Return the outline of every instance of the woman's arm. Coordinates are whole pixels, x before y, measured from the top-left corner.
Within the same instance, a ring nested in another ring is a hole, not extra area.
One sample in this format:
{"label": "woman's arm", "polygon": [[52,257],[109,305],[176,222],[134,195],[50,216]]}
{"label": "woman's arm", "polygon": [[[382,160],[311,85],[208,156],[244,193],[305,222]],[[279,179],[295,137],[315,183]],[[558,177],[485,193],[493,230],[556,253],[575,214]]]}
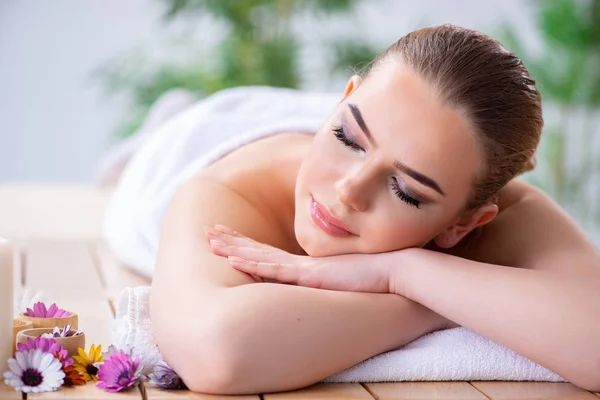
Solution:
{"label": "woman's arm", "polygon": [[[234,287],[217,299],[222,314],[213,330],[221,335],[216,342],[204,344],[208,346],[216,345],[219,350],[214,356],[223,356],[228,362],[217,386],[205,381],[199,372],[189,383],[194,391],[227,394],[269,393],[296,389],[310,385],[373,356],[399,347],[427,333],[445,328],[445,320],[421,305],[396,295],[333,291],[272,283]],[[202,354],[202,346],[196,350]]]}
{"label": "woman's arm", "polygon": [[[463,256],[480,259],[476,261],[422,249],[407,249],[389,253],[348,255],[322,258],[300,257],[262,247],[225,228],[218,236],[229,245],[218,249],[220,255],[241,257],[244,262],[231,258],[230,263],[235,269],[278,281],[331,290],[396,293],[414,300],[451,320],[498,342],[556,372],[572,382],[589,390],[600,390],[600,253],[575,224],[546,196],[533,189],[499,216],[485,232],[475,247],[462,247]],[[492,262],[505,262],[518,268],[496,265]]]}
{"label": "woman's arm", "polygon": [[374,355],[400,346],[426,333],[443,328],[448,321],[419,304],[392,294],[371,294],[327,291],[288,285],[264,283],[256,284],[251,277],[230,267],[226,259],[212,254],[202,227],[223,222],[258,240],[277,246],[280,235],[253,206],[225,187],[208,179],[198,178],[177,192],[165,216],[150,301],[150,311],[155,339],[166,361],[180,374],[187,385],[194,391],[225,394],[260,393],[294,389],[309,385]]}
{"label": "woman's arm", "polygon": [[512,349],[518,353],[555,372],[571,382],[588,390],[600,390],[600,277],[571,274],[566,272],[544,271],[514,268],[482,263],[421,249],[410,249],[398,253],[403,253],[398,259],[405,267],[396,269],[398,280],[405,283],[407,297],[427,307],[459,324]]}
{"label": "woman's arm", "polygon": [[[515,181],[511,190],[521,191],[521,198],[487,226],[479,240],[460,250],[459,256],[474,259],[478,262],[419,249],[412,249],[402,256],[412,255],[405,268],[398,270],[407,285],[408,297],[458,323],[510,348],[559,374],[574,383],[588,390],[600,390],[600,252],[570,218],[544,193],[522,182]],[[517,268],[502,267],[497,264],[512,266]]]}

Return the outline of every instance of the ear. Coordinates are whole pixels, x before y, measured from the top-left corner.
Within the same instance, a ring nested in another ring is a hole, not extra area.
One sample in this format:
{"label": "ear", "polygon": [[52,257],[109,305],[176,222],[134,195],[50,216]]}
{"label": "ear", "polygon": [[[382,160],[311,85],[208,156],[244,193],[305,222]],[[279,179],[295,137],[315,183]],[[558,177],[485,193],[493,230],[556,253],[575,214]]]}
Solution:
{"label": "ear", "polygon": [[343,98],[342,100],[348,97],[351,93],[357,89],[360,84],[362,80],[360,76],[356,75],[353,75],[348,82],[345,89]]}
{"label": "ear", "polygon": [[474,212],[469,213],[466,217],[461,218],[461,219],[434,238],[435,244],[441,248],[450,248],[454,246],[458,243],[470,232],[477,227],[488,223],[495,218],[498,213],[498,208],[496,204],[487,204],[480,207]]}

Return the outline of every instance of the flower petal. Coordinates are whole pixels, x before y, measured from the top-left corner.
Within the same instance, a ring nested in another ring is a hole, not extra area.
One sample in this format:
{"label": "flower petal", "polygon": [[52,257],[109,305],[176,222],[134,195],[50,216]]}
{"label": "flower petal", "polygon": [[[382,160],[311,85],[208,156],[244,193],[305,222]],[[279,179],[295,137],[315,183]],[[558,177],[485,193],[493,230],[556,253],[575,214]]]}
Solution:
{"label": "flower petal", "polygon": [[41,302],[38,302],[34,304],[34,312],[36,317],[46,318],[46,308],[45,304]]}
{"label": "flower petal", "polygon": [[24,351],[26,352],[18,352],[15,354],[15,358],[19,366],[22,370],[26,370],[28,367],[27,354],[28,356],[29,351]]}
{"label": "flower petal", "polygon": [[53,318],[58,310],[56,303],[53,303],[48,309],[46,315],[49,318]]}
{"label": "flower petal", "polygon": [[9,358],[7,362],[10,369],[13,373],[19,376],[23,373],[23,369],[18,363],[16,359],[12,358]]}
{"label": "flower petal", "polygon": [[88,355],[87,354],[84,349],[83,350],[80,346],[77,350],[78,352],[78,354],[81,359],[80,363],[82,364],[86,364],[89,363]]}
{"label": "flower petal", "polygon": [[54,355],[47,353],[42,353],[44,354],[40,357],[38,365],[33,365],[40,371],[44,371],[48,369],[54,359]]}

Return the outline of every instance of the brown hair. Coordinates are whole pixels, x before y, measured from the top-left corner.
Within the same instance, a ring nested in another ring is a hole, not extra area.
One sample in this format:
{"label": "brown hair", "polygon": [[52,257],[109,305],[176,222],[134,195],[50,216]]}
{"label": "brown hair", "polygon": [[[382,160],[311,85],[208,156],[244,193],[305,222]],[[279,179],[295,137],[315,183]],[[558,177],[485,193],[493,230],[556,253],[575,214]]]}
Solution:
{"label": "brown hair", "polygon": [[497,194],[512,178],[535,167],[535,152],[540,139],[543,122],[540,95],[526,68],[518,57],[504,48],[499,42],[479,32],[451,25],[444,25],[410,32],[381,53],[373,62],[366,75],[389,57],[399,57],[402,63],[425,79],[441,97],[442,101],[460,111],[467,117],[485,155],[484,165],[475,180],[472,192],[466,204],[466,210],[472,210],[489,201],[494,201]]}

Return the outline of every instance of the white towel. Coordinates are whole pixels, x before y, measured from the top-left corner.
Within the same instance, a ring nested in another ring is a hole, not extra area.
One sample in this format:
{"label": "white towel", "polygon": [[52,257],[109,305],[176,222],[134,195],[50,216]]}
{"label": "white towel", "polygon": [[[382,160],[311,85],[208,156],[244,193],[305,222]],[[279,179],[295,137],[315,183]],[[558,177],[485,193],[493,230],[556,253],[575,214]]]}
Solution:
{"label": "white towel", "polygon": [[[323,382],[376,382],[399,381],[442,381],[457,380],[461,381],[480,380],[541,381],[564,382],[563,378],[513,351],[465,328],[454,328],[425,335],[395,350],[377,355],[323,380]],[[156,365],[162,358],[154,339],[149,313],[149,297],[150,287],[141,286],[126,289],[121,293],[117,308],[117,315],[112,327],[112,343],[121,348],[133,347],[136,353],[143,354],[147,368]]]}

